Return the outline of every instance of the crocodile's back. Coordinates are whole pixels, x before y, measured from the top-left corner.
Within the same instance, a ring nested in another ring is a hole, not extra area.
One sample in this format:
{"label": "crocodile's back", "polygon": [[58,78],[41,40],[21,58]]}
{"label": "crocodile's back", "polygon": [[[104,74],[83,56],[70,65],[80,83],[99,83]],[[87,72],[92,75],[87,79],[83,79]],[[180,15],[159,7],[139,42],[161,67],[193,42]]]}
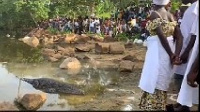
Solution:
{"label": "crocodile's back", "polygon": [[58,93],[67,94],[82,95],[84,94],[83,91],[82,91],[73,85],[57,81],[52,79],[46,78],[42,78],[38,79],[32,79],[34,80],[38,80],[36,81],[40,83],[39,84],[36,88],[34,85],[35,89],[38,89],[48,93]]}

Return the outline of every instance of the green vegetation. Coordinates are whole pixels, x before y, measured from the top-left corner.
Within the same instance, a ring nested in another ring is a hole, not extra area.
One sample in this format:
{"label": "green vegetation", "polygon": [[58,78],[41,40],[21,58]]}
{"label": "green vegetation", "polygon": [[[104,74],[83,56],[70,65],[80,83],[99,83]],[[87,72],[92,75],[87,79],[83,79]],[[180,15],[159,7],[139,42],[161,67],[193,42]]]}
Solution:
{"label": "green vegetation", "polygon": [[123,33],[116,35],[117,40],[122,41],[127,41],[129,39],[136,40],[134,39],[139,39],[139,38],[141,34],[140,33],[136,34],[133,36],[130,35],[126,33]]}
{"label": "green vegetation", "polygon": [[139,2],[138,0],[132,1],[134,0],[125,0],[127,1],[121,0],[0,0],[0,28],[1,32],[2,30],[6,33],[13,33],[13,35],[15,35],[19,33],[23,35],[24,35],[32,29],[36,27],[37,27],[38,23],[44,20],[49,20],[47,19],[58,17],[56,16],[64,17],[75,18],[81,15],[82,16],[89,16],[93,14],[97,15],[98,17],[105,18],[109,17],[118,9],[124,8],[131,4],[138,4]]}
{"label": "green vegetation", "polygon": [[[75,18],[81,15],[82,16],[89,16],[92,14],[94,14],[101,18],[108,18],[115,13],[118,9],[122,9],[134,4],[137,6],[140,4],[146,5],[151,3],[151,1],[147,0],[147,2],[141,3],[137,0],[0,0],[0,30],[10,34],[13,35],[18,35],[16,34],[24,35],[34,28],[37,27],[38,23],[44,20],[48,20],[48,19],[57,17],[58,16],[62,17]],[[176,12],[174,11],[179,8],[181,3],[180,0],[173,0],[172,3],[172,12]],[[49,29],[54,33],[57,31],[53,31],[53,29]]]}
{"label": "green vegetation", "polygon": [[181,0],[173,0],[172,3],[171,12],[174,13],[175,13],[175,11],[179,9],[182,3],[181,4]]}

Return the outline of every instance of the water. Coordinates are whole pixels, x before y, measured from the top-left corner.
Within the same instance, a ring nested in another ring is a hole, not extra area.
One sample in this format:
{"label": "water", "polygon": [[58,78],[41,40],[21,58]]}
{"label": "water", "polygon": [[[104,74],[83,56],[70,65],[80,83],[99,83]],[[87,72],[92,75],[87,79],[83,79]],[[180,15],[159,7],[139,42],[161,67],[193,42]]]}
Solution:
{"label": "water", "polygon": [[51,94],[46,94],[47,98],[45,104],[38,110],[73,110],[74,106],[89,102],[95,99],[102,94],[105,89],[107,85],[117,82],[117,78],[119,77],[119,73],[115,70],[109,70],[97,69],[87,63],[82,62],[82,69],[75,74],[73,74],[74,72],[70,72],[66,70],[59,69],[59,64],[62,62],[54,63],[46,62],[42,60],[42,56],[39,55],[40,49],[34,49],[27,46],[17,40],[13,39],[4,38],[0,38],[2,40],[0,43],[0,102],[9,102],[13,104],[15,99],[29,93],[41,93],[43,92],[34,88],[29,84],[18,79],[21,78],[29,78],[33,79],[38,78],[49,78],[76,85],[87,94],[83,96],[67,95]]}
{"label": "water", "polygon": [[[1,109],[1,102],[8,102],[12,104],[16,98],[21,97],[26,94],[37,93],[41,93],[43,91],[37,90],[27,83],[19,80],[19,78],[49,78],[76,85],[87,94],[83,96],[70,95],[52,94],[46,94],[47,99],[43,106],[38,110],[123,110],[125,111],[138,110],[138,105],[142,94],[141,90],[137,87],[141,72],[141,69],[136,69],[131,73],[122,73],[118,72],[116,68],[109,67],[101,69],[96,66],[94,66],[95,60],[91,60],[93,63],[87,62],[81,62],[82,68],[78,71],[71,71],[58,69],[61,62],[54,63],[46,62],[40,54],[40,48],[31,48],[15,39],[6,38],[0,36],[0,111]],[[172,91],[169,95],[169,100],[175,102],[176,97],[177,93]],[[6,109],[10,110],[9,108]],[[174,90],[174,88],[171,89]]]}
{"label": "water", "polygon": [[[14,102],[12,101],[19,96],[23,96],[24,94],[31,93],[41,93],[41,91],[34,89],[31,85],[27,83],[22,81],[20,86],[20,82],[19,78],[50,78],[62,81],[68,83],[72,83],[77,85],[81,85],[80,87],[87,92],[87,95],[83,96],[66,95],[52,94],[47,94],[47,100],[40,110],[53,110],[51,109],[60,110],[69,110],[73,109],[73,104],[76,104],[86,102],[96,97],[95,94],[101,93],[101,90],[97,91],[96,87],[103,88],[104,85],[111,83],[111,79],[110,75],[107,75],[105,71],[96,71],[96,75],[92,75],[90,72],[86,72],[85,68],[83,67],[84,72],[80,72],[80,73],[75,75],[71,75],[67,74],[67,71],[62,70],[58,69],[58,67],[51,64],[52,63],[38,64],[33,64],[14,63],[10,63],[6,64],[0,64],[0,101]],[[78,98],[81,101],[77,101]],[[101,76],[99,77],[96,76]]]}

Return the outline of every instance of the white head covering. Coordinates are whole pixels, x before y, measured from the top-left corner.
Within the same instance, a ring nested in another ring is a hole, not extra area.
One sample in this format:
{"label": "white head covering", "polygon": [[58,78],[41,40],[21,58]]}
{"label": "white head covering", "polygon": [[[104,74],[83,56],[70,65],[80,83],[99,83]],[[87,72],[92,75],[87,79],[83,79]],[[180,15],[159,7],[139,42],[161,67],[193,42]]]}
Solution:
{"label": "white head covering", "polygon": [[191,6],[191,3],[187,3],[189,4],[183,4],[180,6],[187,6],[187,7]]}
{"label": "white head covering", "polygon": [[171,1],[169,0],[153,0],[153,4],[158,5],[166,5]]}

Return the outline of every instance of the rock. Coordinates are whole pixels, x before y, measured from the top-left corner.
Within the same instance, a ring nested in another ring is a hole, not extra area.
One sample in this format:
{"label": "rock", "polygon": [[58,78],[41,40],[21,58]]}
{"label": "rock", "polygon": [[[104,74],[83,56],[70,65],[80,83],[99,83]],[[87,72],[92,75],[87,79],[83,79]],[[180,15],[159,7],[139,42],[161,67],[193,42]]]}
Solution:
{"label": "rock", "polygon": [[53,56],[55,54],[55,50],[53,49],[45,48],[42,50],[42,54],[48,56]]}
{"label": "rock", "polygon": [[48,38],[47,43],[48,44],[53,44],[54,42],[54,38],[52,37],[50,38]]}
{"label": "rock", "polygon": [[71,47],[67,47],[66,49],[65,47],[65,50],[61,52],[62,55],[73,56],[75,55],[75,49]]}
{"label": "rock", "polygon": [[65,51],[65,48],[61,47],[62,46],[57,46],[57,50],[60,51]]}
{"label": "rock", "polygon": [[77,35],[74,41],[74,43],[80,44],[84,44],[89,40],[91,39],[87,36],[85,34],[84,36],[80,35]]}
{"label": "rock", "polygon": [[116,39],[112,37],[109,36],[105,36],[104,41],[105,42],[112,42],[116,41]]}
{"label": "rock", "polygon": [[139,38],[136,42],[136,44],[143,44],[143,41],[140,39]]}
{"label": "rock", "polygon": [[81,64],[78,59],[70,57],[68,58],[66,58],[59,67],[62,69],[71,69],[76,70],[81,68]]}
{"label": "rock", "polygon": [[82,37],[90,39],[90,37],[89,36],[85,34],[81,34]]}
{"label": "rock", "polygon": [[125,46],[123,44],[117,43],[112,43],[114,44],[110,44],[110,53],[113,54],[120,54],[124,53],[125,49]]}
{"label": "rock", "polygon": [[126,43],[125,46],[125,48],[133,48],[133,43]]}
{"label": "rock", "polygon": [[66,44],[67,43],[73,43],[76,37],[76,34],[67,34],[67,35],[64,40]]}
{"label": "rock", "polygon": [[44,94],[25,94],[20,101],[20,103],[25,109],[30,110],[37,110],[38,109],[45,103],[46,99],[46,95]]}
{"label": "rock", "polygon": [[103,53],[104,54],[109,53],[109,46],[111,46],[107,43],[96,43],[95,46],[95,52],[98,53]]}
{"label": "rock", "polygon": [[82,52],[89,52],[91,49],[91,47],[85,44],[79,44],[75,46],[76,50]]}
{"label": "rock", "polygon": [[9,38],[10,36],[10,34],[8,34],[5,36]]}
{"label": "rock", "polygon": [[34,35],[38,38],[42,36],[44,32],[44,30],[40,28],[41,29],[37,29],[34,33]]}
{"label": "rock", "polygon": [[137,60],[136,56],[134,55],[128,55],[124,57],[123,56],[122,60],[128,60],[133,62]]}
{"label": "rock", "polygon": [[125,61],[121,61],[119,65],[119,71],[122,72],[132,72],[134,67],[134,63],[132,61],[124,60]]}
{"label": "rock", "polygon": [[22,41],[26,44],[32,47],[37,47],[39,44],[40,43],[38,38],[34,37],[29,37],[27,36],[23,38]]}
{"label": "rock", "polygon": [[75,54],[77,55],[75,57],[80,60],[86,60],[91,59],[86,55],[81,55],[83,54],[79,55]]}
{"label": "rock", "polygon": [[52,57],[58,59],[60,59],[64,56],[59,53],[55,53],[57,54],[53,54]]}
{"label": "rock", "polygon": [[58,60],[58,59],[50,56],[49,55],[48,60],[52,62],[57,62]]}
{"label": "rock", "polygon": [[103,42],[104,40],[104,38],[100,36],[96,35],[95,35],[91,37],[94,38],[92,39],[99,42]]}
{"label": "rock", "polygon": [[48,43],[48,38],[46,37],[44,37],[39,40],[40,42],[40,44],[45,45],[49,44]]}

